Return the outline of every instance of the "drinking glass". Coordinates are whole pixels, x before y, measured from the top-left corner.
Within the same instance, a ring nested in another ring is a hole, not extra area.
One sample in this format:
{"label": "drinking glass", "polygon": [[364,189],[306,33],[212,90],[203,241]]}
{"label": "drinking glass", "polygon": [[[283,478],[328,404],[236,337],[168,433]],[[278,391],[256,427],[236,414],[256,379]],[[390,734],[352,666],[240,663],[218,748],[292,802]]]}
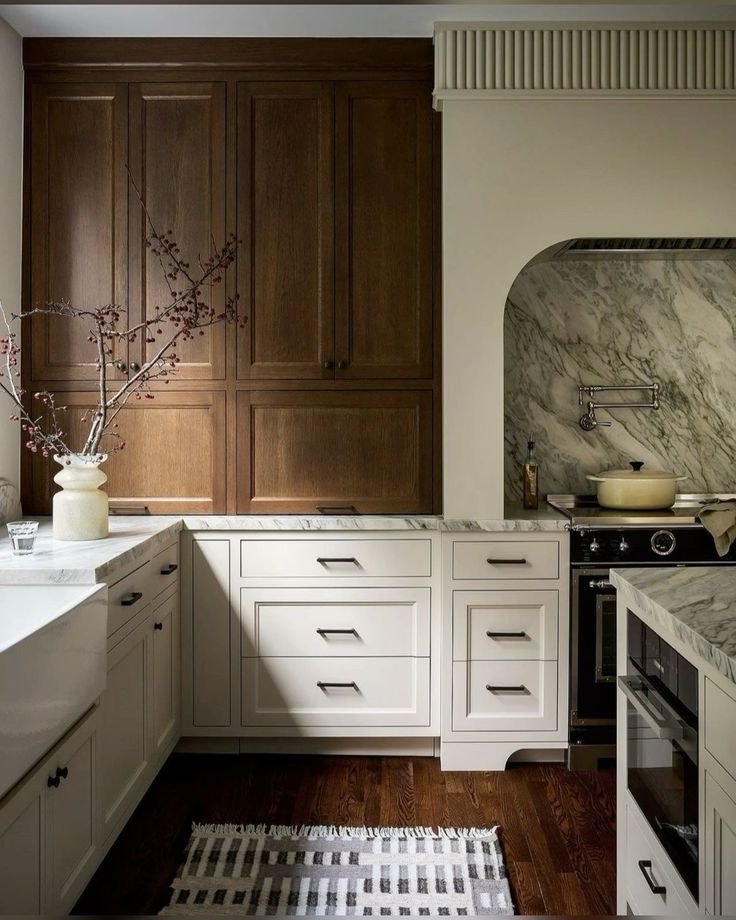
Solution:
{"label": "drinking glass", "polygon": [[12,552],[16,555],[22,555],[33,554],[36,536],[39,523],[35,521],[17,521],[7,523],[7,528],[12,548]]}

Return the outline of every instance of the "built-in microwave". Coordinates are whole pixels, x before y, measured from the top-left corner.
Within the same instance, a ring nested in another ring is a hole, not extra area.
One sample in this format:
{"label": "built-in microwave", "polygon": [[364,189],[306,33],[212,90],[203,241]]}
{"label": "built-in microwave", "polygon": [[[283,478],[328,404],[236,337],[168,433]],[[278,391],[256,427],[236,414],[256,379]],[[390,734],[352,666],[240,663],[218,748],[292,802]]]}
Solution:
{"label": "built-in microwave", "polygon": [[[627,782],[629,791],[696,901],[698,901],[698,868],[699,850],[698,827],[698,674],[696,668],[629,610],[627,625],[627,676],[619,678],[619,685],[627,699]],[[655,884],[644,865],[640,867],[651,888]]]}

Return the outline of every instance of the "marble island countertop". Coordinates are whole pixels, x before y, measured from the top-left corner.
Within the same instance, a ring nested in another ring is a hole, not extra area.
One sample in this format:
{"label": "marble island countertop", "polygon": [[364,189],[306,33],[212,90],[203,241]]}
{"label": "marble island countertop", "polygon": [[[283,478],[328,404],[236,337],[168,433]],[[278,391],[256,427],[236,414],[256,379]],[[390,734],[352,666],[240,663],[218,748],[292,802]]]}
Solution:
{"label": "marble island countertop", "polygon": [[692,648],[695,653],[736,684],[736,566],[690,567],[666,568],[630,568],[611,571],[611,580],[620,595],[633,610],[639,609],[650,616],[665,638],[668,632]]}
{"label": "marble island countertop", "polygon": [[536,511],[509,508],[504,519],[487,520],[465,519],[447,519],[437,516],[383,515],[327,516],[320,515],[258,516],[253,515],[165,516],[110,516],[110,536],[104,540],[81,542],[61,542],[53,539],[51,519],[41,519],[34,554],[25,557],[12,555],[4,526],[0,530],[0,585],[89,584],[107,580],[110,573],[147,556],[158,547],[163,548],[182,530],[198,531],[291,532],[401,531],[514,532],[564,531],[568,519],[545,504]]}

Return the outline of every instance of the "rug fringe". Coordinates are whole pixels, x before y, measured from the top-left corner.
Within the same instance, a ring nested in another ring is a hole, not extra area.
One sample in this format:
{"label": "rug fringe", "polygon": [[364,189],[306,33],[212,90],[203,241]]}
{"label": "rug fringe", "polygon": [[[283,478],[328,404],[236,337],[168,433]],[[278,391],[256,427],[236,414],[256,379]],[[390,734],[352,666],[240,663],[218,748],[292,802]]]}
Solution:
{"label": "rug fringe", "polygon": [[483,828],[477,827],[456,828],[408,827],[381,827],[322,825],[279,825],[226,823],[212,824],[192,822],[192,835],[245,836],[299,837],[326,837],[374,839],[387,837],[401,839],[427,838],[434,839],[474,839],[497,836],[498,825]]}

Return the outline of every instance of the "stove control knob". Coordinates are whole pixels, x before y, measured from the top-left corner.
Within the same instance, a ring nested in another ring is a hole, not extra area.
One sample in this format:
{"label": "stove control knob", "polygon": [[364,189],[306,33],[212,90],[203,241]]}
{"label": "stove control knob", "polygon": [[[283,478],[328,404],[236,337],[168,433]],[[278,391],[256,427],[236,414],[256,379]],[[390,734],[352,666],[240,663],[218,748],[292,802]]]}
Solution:
{"label": "stove control knob", "polygon": [[651,538],[650,544],[653,551],[660,556],[669,556],[674,551],[676,544],[676,539],[674,534],[670,531],[665,530],[661,530],[654,533]]}
{"label": "stove control knob", "polygon": [[600,545],[597,539],[594,537],[591,542],[589,546],[589,551],[592,553],[597,553],[600,549]]}
{"label": "stove control knob", "polygon": [[618,549],[621,554],[625,554],[629,550],[630,546],[626,539],[622,536],[618,545]]}

